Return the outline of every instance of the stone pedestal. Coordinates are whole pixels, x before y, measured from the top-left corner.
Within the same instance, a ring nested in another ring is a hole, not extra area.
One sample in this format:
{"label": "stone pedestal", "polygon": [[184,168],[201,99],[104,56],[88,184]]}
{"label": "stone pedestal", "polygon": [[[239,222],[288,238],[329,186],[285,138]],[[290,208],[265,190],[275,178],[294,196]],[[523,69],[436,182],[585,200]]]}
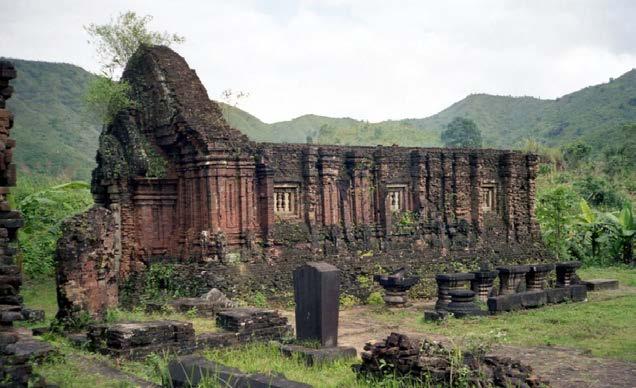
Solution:
{"label": "stone pedestal", "polygon": [[500,286],[499,291],[499,295],[508,295],[516,293],[521,283],[525,281],[525,276],[529,269],[529,265],[518,265],[514,266],[501,266],[496,268],[499,272]]}
{"label": "stone pedestal", "polygon": [[485,312],[480,309],[474,304],[475,294],[472,290],[463,290],[452,290],[447,293],[451,296],[451,301],[447,306],[446,310],[454,315],[455,317],[460,318],[467,316],[478,315],[484,315]]}
{"label": "stone pedestal", "polygon": [[557,287],[566,287],[572,285],[572,281],[576,271],[582,264],[580,261],[571,261],[569,262],[565,262],[557,263],[556,266]]}
{"label": "stone pedestal", "polygon": [[472,273],[449,273],[447,274],[440,274],[436,275],[436,280],[438,287],[438,299],[435,306],[436,310],[441,310],[445,309],[451,301],[449,291],[466,288],[469,282],[473,280],[476,276]]}
{"label": "stone pedestal", "polygon": [[405,277],[406,272],[404,268],[402,268],[389,275],[374,275],[374,281],[378,282],[385,290],[384,300],[387,306],[392,307],[405,307],[408,302],[407,291],[419,281],[419,277]]}
{"label": "stone pedestal", "polygon": [[526,291],[537,291],[545,289],[545,283],[548,276],[551,271],[554,270],[554,264],[538,264],[536,265],[530,265],[529,270],[526,274]]}
{"label": "stone pedestal", "polygon": [[475,293],[477,298],[485,303],[487,301],[491,291],[493,287],[494,279],[498,276],[498,271],[494,270],[495,271],[483,271],[473,272],[474,276],[475,276],[473,280],[471,280],[471,290]]}
{"label": "stone pedestal", "polygon": [[339,270],[333,265],[323,262],[309,262],[293,271],[295,298],[296,336],[298,340],[318,340],[323,347],[332,347],[337,346],[337,341],[339,306]]}

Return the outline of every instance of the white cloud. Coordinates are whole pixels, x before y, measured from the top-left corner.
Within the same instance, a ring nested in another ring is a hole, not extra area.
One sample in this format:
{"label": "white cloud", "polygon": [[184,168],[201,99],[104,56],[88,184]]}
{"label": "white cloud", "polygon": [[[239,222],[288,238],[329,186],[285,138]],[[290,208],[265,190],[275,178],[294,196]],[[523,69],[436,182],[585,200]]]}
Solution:
{"label": "white cloud", "polygon": [[591,84],[605,82],[636,66],[636,32],[633,21],[636,16],[636,3],[631,1],[459,1],[437,2],[407,1],[258,1],[209,1],[125,0],[92,2],[73,0],[51,2],[22,0],[0,14],[4,37],[0,42],[0,54],[13,57],[75,63],[94,72],[99,68],[81,25],[105,22],[118,13],[129,9],[154,16],[153,28],[178,33],[186,37],[188,41],[177,49],[197,71],[212,98],[218,98],[221,91],[228,88],[247,91],[251,94],[240,106],[265,121],[278,121],[309,113],[333,116],[347,116],[375,121],[391,118],[422,117],[435,113],[473,92],[553,98]]}

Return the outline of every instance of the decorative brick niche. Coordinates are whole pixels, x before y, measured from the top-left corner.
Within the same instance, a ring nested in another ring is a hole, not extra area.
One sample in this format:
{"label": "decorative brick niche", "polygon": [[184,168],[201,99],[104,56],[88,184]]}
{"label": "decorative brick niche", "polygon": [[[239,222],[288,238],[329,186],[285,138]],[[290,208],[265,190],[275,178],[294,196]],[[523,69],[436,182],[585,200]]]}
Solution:
{"label": "decorative brick niche", "polygon": [[274,184],[273,200],[274,214],[280,218],[295,218],[300,216],[301,203],[299,185],[294,183],[287,183],[283,184]]}

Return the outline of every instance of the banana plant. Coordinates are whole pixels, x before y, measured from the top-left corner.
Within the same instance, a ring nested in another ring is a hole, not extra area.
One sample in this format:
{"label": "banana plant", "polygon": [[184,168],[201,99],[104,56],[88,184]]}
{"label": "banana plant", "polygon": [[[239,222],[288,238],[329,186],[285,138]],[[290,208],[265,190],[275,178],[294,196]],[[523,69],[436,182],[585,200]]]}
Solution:
{"label": "banana plant", "polygon": [[617,228],[620,242],[622,246],[622,251],[623,261],[628,264],[634,264],[633,251],[634,237],[636,233],[636,225],[631,204],[625,204],[623,208],[618,215],[610,213],[606,215],[613,221]]}
{"label": "banana plant", "polygon": [[612,232],[611,227],[608,223],[607,217],[603,214],[593,210],[585,200],[581,200],[579,205],[580,205],[581,212],[577,217],[577,225],[582,229],[584,245],[590,244],[591,248],[591,257],[595,259],[602,259],[600,253],[600,247],[609,242]]}

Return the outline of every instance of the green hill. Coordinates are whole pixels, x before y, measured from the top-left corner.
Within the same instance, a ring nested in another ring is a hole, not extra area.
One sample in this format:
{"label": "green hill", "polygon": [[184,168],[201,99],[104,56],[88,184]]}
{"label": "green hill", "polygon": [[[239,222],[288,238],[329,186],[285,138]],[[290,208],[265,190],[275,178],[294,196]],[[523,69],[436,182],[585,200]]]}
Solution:
{"label": "green hill", "polygon": [[519,146],[528,137],[550,146],[556,146],[580,139],[598,145],[604,145],[612,141],[612,136],[623,124],[636,122],[636,71],[634,69],[607,83],[588,87],[554,100],[544,100],[531,97],[516,97],[473,94],[437,114],[426,118],[372,123],[346,118],[335,118],[313,115],[305,115],[289,121],[280,122],[269,125],[259,121],[259,126],[243,127],[241,117],[250,115],[234,107],[228,107],[228,120],[256,140],[304,142],[309,135],[317,143],[354,144],[374,145],[379,144],[390,144],[432,146],[440,145],[439,135],[447,123],[457,116],[470,118],[475,121],[482,132],[486,146],[507,148]]}
{"label": "green hill", "polygon": [[83,96],[93,75],[79,67],[68,64],[11,59],[18,72],[18,78],[12,81],[15,91],[12,98],[6,104],[16,117],[12,135],[18,144],[13,158],[22,173],[45,174],[51,176],[64,176],[70,179],[89,180],[91,172],[95,164],[95,156],[100,128],[95,119],[88,117],[83,108]]}
{"label": "green hill", "polygon": [[[256,141],[291,142],[305,142],[310,138],[314,143],[327,144],[358,145],[395,144],[409,146],[440,146],[439,135],[445,125],[457,116],[472,118],[482,131],[486,147],[517,147],[527,138],[532,138],[550,146],[556,146],[582,139],[598,148],[619,143],[628,135],[619,129],[623,123],[636,123],[636,70],[632,70],[605,84],[588,87],[554,100],[545,100],[529,97],[513,97],[478,94],[471,95],[430,117],[371,123],[350,118],[336,118],[314,115],[303,115],[292,120],[268,124],[246,112],[230,105],[222,104],[225,115],[229,122]],[[84,110],[82,97],[93,75],[75,65],[21,60],[14,60],[19,76],[13,84],[16,91],[7,106],[17,115],[12,136],[18,141],[15,158],[22,172],[35,173],[87,180],[95,163],[94,159],[100,127],[95,119],[88,117]]]}

